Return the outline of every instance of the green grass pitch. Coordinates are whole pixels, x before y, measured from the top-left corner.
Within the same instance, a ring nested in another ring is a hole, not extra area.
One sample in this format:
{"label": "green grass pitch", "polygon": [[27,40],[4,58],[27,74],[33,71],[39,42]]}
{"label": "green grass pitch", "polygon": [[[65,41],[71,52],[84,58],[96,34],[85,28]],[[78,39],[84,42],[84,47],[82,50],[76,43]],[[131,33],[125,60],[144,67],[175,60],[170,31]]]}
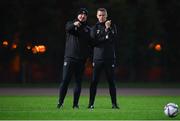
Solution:
{"label": "green grass pitch", "polygon": [[119,110],[111,109],[111,104],[109,96],[96,96],[95,105],[95,109],[91,110],[87,109],[88,101],[88,96],[81,96],[79,104],[80,109],[72,109],[72,96],[66,96],[64,106],[61,110],[56,108],[57,102],[57,96],[0,96],[0,120],[10,119],[33,120],[44,120],[42,119],[51,120],[61,119],[66,120],[119,120],[123,119],[124,120],[170,120],[168,119],[180,120],[180,115],[174,118],[170,118],[164,115],[163,109],[165,104],[172,102],[176,103],[180,106],[180,96],[119,96],[118,101],[120,108]]}

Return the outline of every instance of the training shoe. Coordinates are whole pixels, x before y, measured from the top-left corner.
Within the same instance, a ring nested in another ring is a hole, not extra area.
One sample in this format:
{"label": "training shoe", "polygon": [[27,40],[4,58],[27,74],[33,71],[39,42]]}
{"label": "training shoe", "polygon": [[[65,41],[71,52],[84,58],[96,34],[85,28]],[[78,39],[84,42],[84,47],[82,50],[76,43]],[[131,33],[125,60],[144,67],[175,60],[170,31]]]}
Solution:
{"label": "training shoe", "polygon": [[113,104],[112,107],[112,109],[119,109],[118,105],[117,104]]}
{"label": "training shoe", "polygon": [[79,109],[79,106],[78,105],[74,105],[73,108],[74,109]]}
{"label": "training shoe", "polygon": [[89,109],[94,109],[94,106],[93,105],[89,105],[88,108]]}
{"label": "training shoe", "polygon": [[63,107],[63,105],[62,104],[58,104],[57,107],[59,109]]}

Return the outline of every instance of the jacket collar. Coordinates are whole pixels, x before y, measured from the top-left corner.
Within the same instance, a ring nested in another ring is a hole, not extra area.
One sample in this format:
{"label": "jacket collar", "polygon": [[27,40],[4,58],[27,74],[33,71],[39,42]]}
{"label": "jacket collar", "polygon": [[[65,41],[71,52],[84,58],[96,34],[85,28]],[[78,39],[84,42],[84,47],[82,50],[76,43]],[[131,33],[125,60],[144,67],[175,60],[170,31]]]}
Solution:
{"label": "jacket collar", "polygon": [[95,24],[98,25],[103,25],[104,27],[105,23],[106,22],[100,23],[99,21]]}

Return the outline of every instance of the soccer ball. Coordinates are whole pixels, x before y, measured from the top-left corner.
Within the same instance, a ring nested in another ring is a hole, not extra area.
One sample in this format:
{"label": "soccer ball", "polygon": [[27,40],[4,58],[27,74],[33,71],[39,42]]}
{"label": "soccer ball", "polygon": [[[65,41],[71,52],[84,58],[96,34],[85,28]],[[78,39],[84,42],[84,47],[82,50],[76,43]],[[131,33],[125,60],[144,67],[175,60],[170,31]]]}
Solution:
{"label": "soccer ball", "polygon": [[169,103],[165,105],[164,110],[165,115],[169,117],[176,117],[177,116],[179,111],[178,106],[177,104],[173,103]]}

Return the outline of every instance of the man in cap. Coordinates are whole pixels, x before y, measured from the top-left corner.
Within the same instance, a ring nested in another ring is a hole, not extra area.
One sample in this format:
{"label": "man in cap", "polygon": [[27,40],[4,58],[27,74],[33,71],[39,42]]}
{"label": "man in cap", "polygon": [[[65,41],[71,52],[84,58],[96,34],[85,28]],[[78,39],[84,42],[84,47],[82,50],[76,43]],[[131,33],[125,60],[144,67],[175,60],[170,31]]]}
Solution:
{"label": "man in cap", "polygon": [[90,36],[90,28],[87,23],[88,12],[85,8],[81,8],[77,13],[76,19],[72,21],[67,22],[65,29],[66,29],[66,41],[64,59],[63,71],[62,80],[60,85],[59,94],[59,101],[57,107],[57,108],[61,108],[63,107],[64,99],[66,95],[68,88],[69,82],[70,82],[73,75],[74,75],[75,79],[74,97],[73,102],[73,108],[79,108],[79,106],[78,104],[81,91],[81,85],[85,62],[89,54]]}

